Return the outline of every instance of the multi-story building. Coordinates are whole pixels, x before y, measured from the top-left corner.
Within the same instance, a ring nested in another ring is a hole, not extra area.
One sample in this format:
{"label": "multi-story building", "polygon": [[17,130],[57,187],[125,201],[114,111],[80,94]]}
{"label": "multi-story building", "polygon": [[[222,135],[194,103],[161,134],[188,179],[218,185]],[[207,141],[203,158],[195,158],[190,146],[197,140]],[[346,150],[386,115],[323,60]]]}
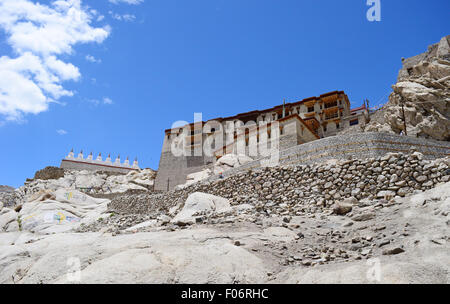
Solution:
{"label": "multi-story building", "polygon": [[260,151],[268,151],[276,146],[279,151],[301,144],[325,137],[336,135],[341,130],[349,127],[357,119],[359,123],[365,123],[369,117],[365,106],[352,111],[348,97],[343,91],[335,91],[315,97],[311,97],[297,102],[283,104],[264,110],[258,110],[240,114],[230,117],[218,118],[204,122],[196,122],[179,127],[165,130],[165,134],[157,177],[155,183],[155,190],[166,190],[185,183],[187,175],[211,167],[220,156],[230,153],[245,154],[256,159],[265,154]]}

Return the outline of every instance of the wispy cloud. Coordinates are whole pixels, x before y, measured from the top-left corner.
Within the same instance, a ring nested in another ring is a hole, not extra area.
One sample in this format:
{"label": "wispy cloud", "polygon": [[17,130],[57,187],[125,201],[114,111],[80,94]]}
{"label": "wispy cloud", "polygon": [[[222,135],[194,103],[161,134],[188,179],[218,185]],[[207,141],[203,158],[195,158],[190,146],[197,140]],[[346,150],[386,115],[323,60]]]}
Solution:
{"label": "wispy cloud", "polygon": [[62,86],[62,82],[70,80],[75,81],[79,80],[81,76],[79,69],[71,63],[64,62],[57,56],[73,54],[73,45],[81,43],[88,43],[92,42],[101,43],[109,36],[109,28],[91,27],[91,20],[97,11],[91,11],[81,4],[81,0],[63,0],[55,1],[50,5],[39,4],[29,0],[0,0],[0,29],[3,29],[7,37],[7,41],[16,57],[0,56],[0,118],[4,117],[5,121],[21,121],[25,114],[37,114],[47,110],[49,103],[54,102],[64,96],[73,96],[74,92],[67,90]]}
{"label": "wispy cloud", "polygon": [[112,18],[119,21],[123,21],[130,22],[135,21],[136,17],[135,15],[131,14],[122,14],[122,15],[115,13],[111,11],[107,12],[110,14]]}
{"label": "wispy cloud", "polygon": [[110,3],[117,4],[124,3],[134,5],[138,5],[144,2],[144,0],[109,0]]}
{"label": "wispy cloud", "polygon": [[113,104],[113,102],[110,98],[106,97],[103,98],[103,103],[108,105]]}
{"label": "wispy cloud", "polygon": [[66,131],[66,130],[60,129],[56,131],[59,135],[65,135],[69,133]]}
{"label": "wispy cloud", "polygon": [[88,61],[94,63],[101,63],[101,59],[96,59],[94,56],[90,55],[86,55],[85,58]]}
{"label": "wispy cloud", "polygon": [[93,104],[97,106],[101,104],[108,105],[110,105],[114,103],[113,100],[108,97],[104,97],[100,100],[101,99],[89,99],[87,100],[88,102]]}

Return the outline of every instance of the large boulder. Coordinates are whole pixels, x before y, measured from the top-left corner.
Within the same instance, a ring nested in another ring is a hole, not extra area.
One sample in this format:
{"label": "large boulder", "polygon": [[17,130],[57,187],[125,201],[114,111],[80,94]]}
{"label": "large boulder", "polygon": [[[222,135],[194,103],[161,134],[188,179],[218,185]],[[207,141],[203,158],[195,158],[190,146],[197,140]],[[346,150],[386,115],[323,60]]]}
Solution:
{"label": "large boulder", "polygon": [[195,215],[206,214],[206,215],[216,213],[224,213],[232,211],[229,201],[227,199],[209,194],[198,192],[196,192],[189,195],[181,211],[176,215],[172,221],[173,223],[188,222],[192,222]]}
{"label": "large boulder", "polygon": [[214,166],[214,174],[219,174],[230,169],[239,167],[249,162],[253,161],[253,159],[245,155],[241,154],[227,154],[218,159]]}
{"label": "large boulder", "polygon": [[[21,218],[22,229],[29,231],[44,233],[63,232],[78,228],[82,223],[89,224],[98,219],[107,209],[107,204],[110,200],[93,198],[81,192],[68,189],[61,189],[51,193],[47,193],[43,194],[33,201],[25,203],[19,213]],[[43,199],[46,195],[51,196],[51,199]]]}

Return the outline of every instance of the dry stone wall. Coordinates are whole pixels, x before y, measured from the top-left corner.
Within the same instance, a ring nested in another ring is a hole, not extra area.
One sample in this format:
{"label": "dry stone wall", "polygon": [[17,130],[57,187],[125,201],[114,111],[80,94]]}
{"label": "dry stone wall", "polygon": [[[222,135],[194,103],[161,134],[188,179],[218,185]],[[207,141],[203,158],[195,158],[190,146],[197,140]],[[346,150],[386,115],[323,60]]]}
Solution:
{"label": "dry stone wall", "polygon": [[196,192],[203,192],[227,198],[234,205],[246,203],[254,205],[259,211],[263,211],[269,214],[274,213],[282,215],[297,215],[331,210],[333,205],[347,198],[353,198],[359,204],[371,204],[376,201],[387,200],[395,196],[404,196],[417,190],[425,190],[433,188],[437,184],[446,182],[450,180],[449,157],[434,160],[426,159],[424,154],[417,152],[408,153],[388,153],[382,156],[363,159],[337,160],[319,164],[302,164],[243,171],[237,174],[222,179],[194,184],[184,189],[155,194],[143,192],[137,194],[127,193],[117,195],[108,206],[110,210],[118,213],[139,214],[158,212],[167,212],[171,207],[183,204],[189,194]]}
{"label": "dry stone wall", "polygon": [[[387,153],[394,152],[408,153],[412,151],[417,151],[423,154],[424,159],[435,159],[450,156],[450,142],[446,142],[384,133],[373,132],[369,133],[364,133],[336,136],[325,138],[293,147],[279,152],[279,165],[303,164],[320,163],[332,159],[364,159],[372,157],[381,157]],[[263,160],[267,160],[270,158],[266,157],[245,164],[237,168],[229,170],[223,173],[227,177],[233,175],[245,170],[260,168]],[[210,181],[217,180],[219,176],[214,176],[209,179]]]}

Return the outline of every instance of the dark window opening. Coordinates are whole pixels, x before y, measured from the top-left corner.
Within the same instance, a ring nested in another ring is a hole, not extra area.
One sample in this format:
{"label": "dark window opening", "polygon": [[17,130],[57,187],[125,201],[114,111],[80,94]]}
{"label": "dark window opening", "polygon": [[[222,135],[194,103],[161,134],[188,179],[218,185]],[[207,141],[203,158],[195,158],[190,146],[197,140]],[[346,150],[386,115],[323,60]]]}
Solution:
{"label": "dark window opening", "polygon": [[350,126],[358,125],[359,123],[359,122],[357,119],[355,120],[350,121]]}

